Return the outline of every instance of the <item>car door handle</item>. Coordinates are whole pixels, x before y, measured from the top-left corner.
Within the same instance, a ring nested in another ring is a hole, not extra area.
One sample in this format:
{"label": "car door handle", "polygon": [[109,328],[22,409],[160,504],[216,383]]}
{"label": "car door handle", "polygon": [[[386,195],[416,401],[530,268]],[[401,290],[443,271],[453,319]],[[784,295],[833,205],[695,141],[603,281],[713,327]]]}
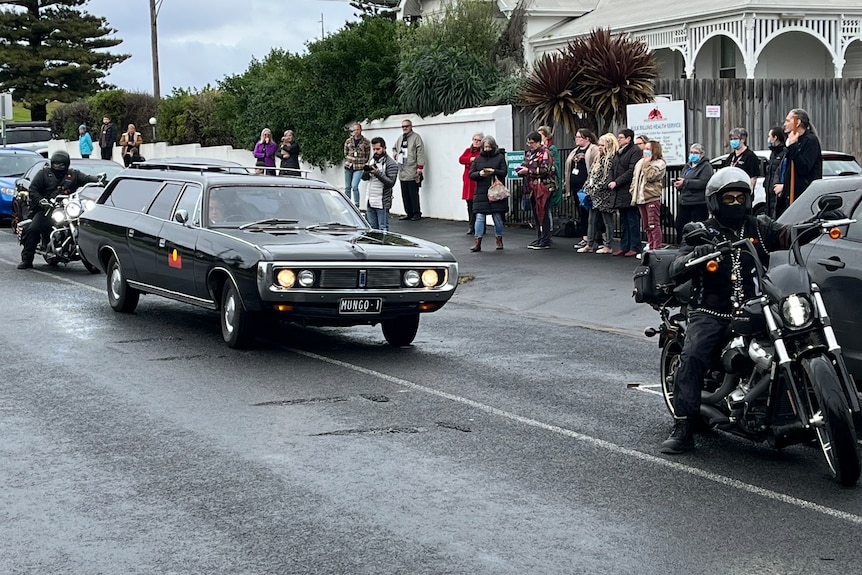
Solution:
{"label": "car door handle", "polygon": [[131,238],[134,237],[135,234],[134,229],[130,228],[127,231],[127,236]]}
{"label": "car door handle", "polygon": [[835,259],[829,258],[823,259],[819,259],[816,263],[825,267],[830,271],[832,271],[845,268],[845,263],[836,257]]}
{"label": "car door handle", "polygon": [[160,248],[164,248],[166,244],[166,240],[162,238],[160,238],[158,243],[159,247]]}

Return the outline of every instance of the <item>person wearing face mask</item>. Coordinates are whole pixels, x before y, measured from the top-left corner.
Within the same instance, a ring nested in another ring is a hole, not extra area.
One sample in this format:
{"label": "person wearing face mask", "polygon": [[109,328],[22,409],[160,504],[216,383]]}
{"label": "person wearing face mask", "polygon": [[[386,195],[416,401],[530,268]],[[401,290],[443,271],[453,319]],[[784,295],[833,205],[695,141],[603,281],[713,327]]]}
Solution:
{"label": "person wearing face mask", "polygon": [[397,162],[386,154],[386,144],[383,138],[375,137],[370,140],[372,156],[369,163],[365,165],[361,179],[367,181],[367,199],[366,218],[372,228],[384,231],[389,231],[389,213],[392,203],[393,189],[397,181],[400,167]]}
{"label": "person wearing face mask", "polygon": [[741,303],[759,294],[753,256],[740,248],[735,249],[720,261],[716,271],[707,271],[706,263],[686,268],[688,262],[712,252],[714,248],[710,242],[733,242],[745,237],[752,238],[761,264],[768,266],[769,252],[790,248],[791,225],[782,225],[765,215],[752,216],[752,192],[749,175],[740,168],[729,167],[717,171],[708,181],[705,194],[709,217],[703,224],[689,224],[688,228],[701,225],[702,233],[684,236],[679,251],[670,268],[673,279],[679,283],[692,279],[692,294],[688,307],[686,336],[674,382],[674,429],[660,448],[661,453],[679,454],[694,448],[692,425],[688,419],[699,416],[704,373],[709,368],[713,355],[729,338],[732,313]]}
{"label": "person wearing face mask", "polygon": [[731,130],[729,134],[729,145],[732,150],[722,163],[722,167],[738,167],[750,175],[752,189],[754,188],[757,178],[761,175],[760,160],[756,154],[747,145],[747,132],[743,127],[738,127]]}
{"label": "person wearing face mask", "polygon": [[765,167],[764,182],[764,187],[766,198],[766,213],[774,218],[778,218],[789,205],[785,195],[776,193],[776,188],[783,189],[783,169],[786,152],[785,142],[786,134],[781,126],[774,126],[769,130],[767,138],[770,154],[769,159]]}
{"label": "person wearing face mask", "polygon": [[58,196],[71,194],[84,184],[99,182],[99,177],[84,174],[77,170],[70,168],[71,159],[68,153],[64,151],[57,151],[51,156],[49,164],[38,172],[33,178],[28,191],[30,207],[29,218],[32,220],[22,239],[21,263],[17,264],[17,269],[33,269],[33,261],[37,245],[41,237],[45,243],[51,228],[51,224],[47,216],[51,209],[51,201]]}
{"label": "person wearing face mask", "polygon": [[681,242],[684,227],[686,223],[702,221],[708,218],[708,212],[706,204],[705,191],[707,183],[714,173],[714,169],[706,157],[705,148],[699,143],[693,143],[690,147],[688,161],[680,177],[673,181],[673,185],[677,192],[676,229],[678,241]]}

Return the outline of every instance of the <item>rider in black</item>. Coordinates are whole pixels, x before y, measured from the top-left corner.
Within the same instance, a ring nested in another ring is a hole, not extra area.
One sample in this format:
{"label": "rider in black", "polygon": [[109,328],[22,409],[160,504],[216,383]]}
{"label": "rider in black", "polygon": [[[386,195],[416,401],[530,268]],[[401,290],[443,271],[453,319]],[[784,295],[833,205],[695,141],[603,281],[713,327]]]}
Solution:
{"label": "rider in black", "polygon": [[728,341],[732,312],[750,298],[755,297],[758,291],[753,256],[745,250],[735,249],[721,259],[717,271],[708,272],[704,263],[686,268],[687,262],[715,251],[713,242],[733,242],[746,237],[751,238],[762,264],[767,265],[770,251],[789,249],[791,239],[790,226],[779,224],[767,216],[752,216],[751,176],[739,168],[728,167],[715,172],[706,186],[706,202],[710,217],[701,224],[686,224],[689,233],[685,234],[678,254],[671,266],[671,272],[678,283],[692,278],[693,290],[689,307],[685,341],[674,383],[674,426],[669,438],[661,444],[661,453],[679,454],[694,448],[691,418],[699,415],[704,375],[709,368],[716,349]]}
{"label": "rider in black", "polygon": [[46,239],[51,230],[51,224],[48,219],[47,214],[51,206],[51,200],[60,195],[67,195],[72,193],[83,184],[100,182],[99,177],[84,174],[74,169],[70,169],[70,155],[64,151],[57,151],[50,157],[50,164],[38,172],[31,183],[29,191],[30,214],[31,224],[25,232],[22,241],[21,263],[17,265],[17,269],[29,269],[33,267],[33,261],[37,245],[41,237]]}

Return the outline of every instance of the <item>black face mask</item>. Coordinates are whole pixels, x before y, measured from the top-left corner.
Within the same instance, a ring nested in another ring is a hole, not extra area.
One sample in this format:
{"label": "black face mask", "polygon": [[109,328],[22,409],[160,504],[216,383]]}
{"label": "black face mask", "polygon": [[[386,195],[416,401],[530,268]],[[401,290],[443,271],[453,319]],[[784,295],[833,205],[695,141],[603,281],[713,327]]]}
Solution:
{"label": "black face mask", "polygon": [[717,218],[720,222],[732,228],[736,228],[740,226],[744,220],[746,213],[746,207],[743,205],[733,204],[735,205],[727,205],[723,204],[719,206],[719,211]]}

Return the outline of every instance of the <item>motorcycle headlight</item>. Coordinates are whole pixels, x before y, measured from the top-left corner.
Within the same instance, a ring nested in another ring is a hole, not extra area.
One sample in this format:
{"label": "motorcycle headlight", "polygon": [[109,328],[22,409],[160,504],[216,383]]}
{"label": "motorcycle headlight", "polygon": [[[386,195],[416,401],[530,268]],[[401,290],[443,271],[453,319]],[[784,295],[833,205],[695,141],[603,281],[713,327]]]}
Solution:
{"label": "motorcycle headlight", "polygon": [[75,219],[79,217],[83,211],[82,205],[76,201],[70,201],[65,207],[65,211],[66,217],[71,219]]}
{"label": "motorcycle headlight", "polygon": [[781,308],[781,314],[786,326],[793,329],[798,329],[806,327],[811,323],[812,317],[812,306],[810,301],[804,296],[795,294],[787,297],[782,301]]}
{"label": "motorcycle headlight", "polygon": [[65,221],[66,217],[63,210],[56,209],[51,212],[51,220],[56,224],[60,224]]}

